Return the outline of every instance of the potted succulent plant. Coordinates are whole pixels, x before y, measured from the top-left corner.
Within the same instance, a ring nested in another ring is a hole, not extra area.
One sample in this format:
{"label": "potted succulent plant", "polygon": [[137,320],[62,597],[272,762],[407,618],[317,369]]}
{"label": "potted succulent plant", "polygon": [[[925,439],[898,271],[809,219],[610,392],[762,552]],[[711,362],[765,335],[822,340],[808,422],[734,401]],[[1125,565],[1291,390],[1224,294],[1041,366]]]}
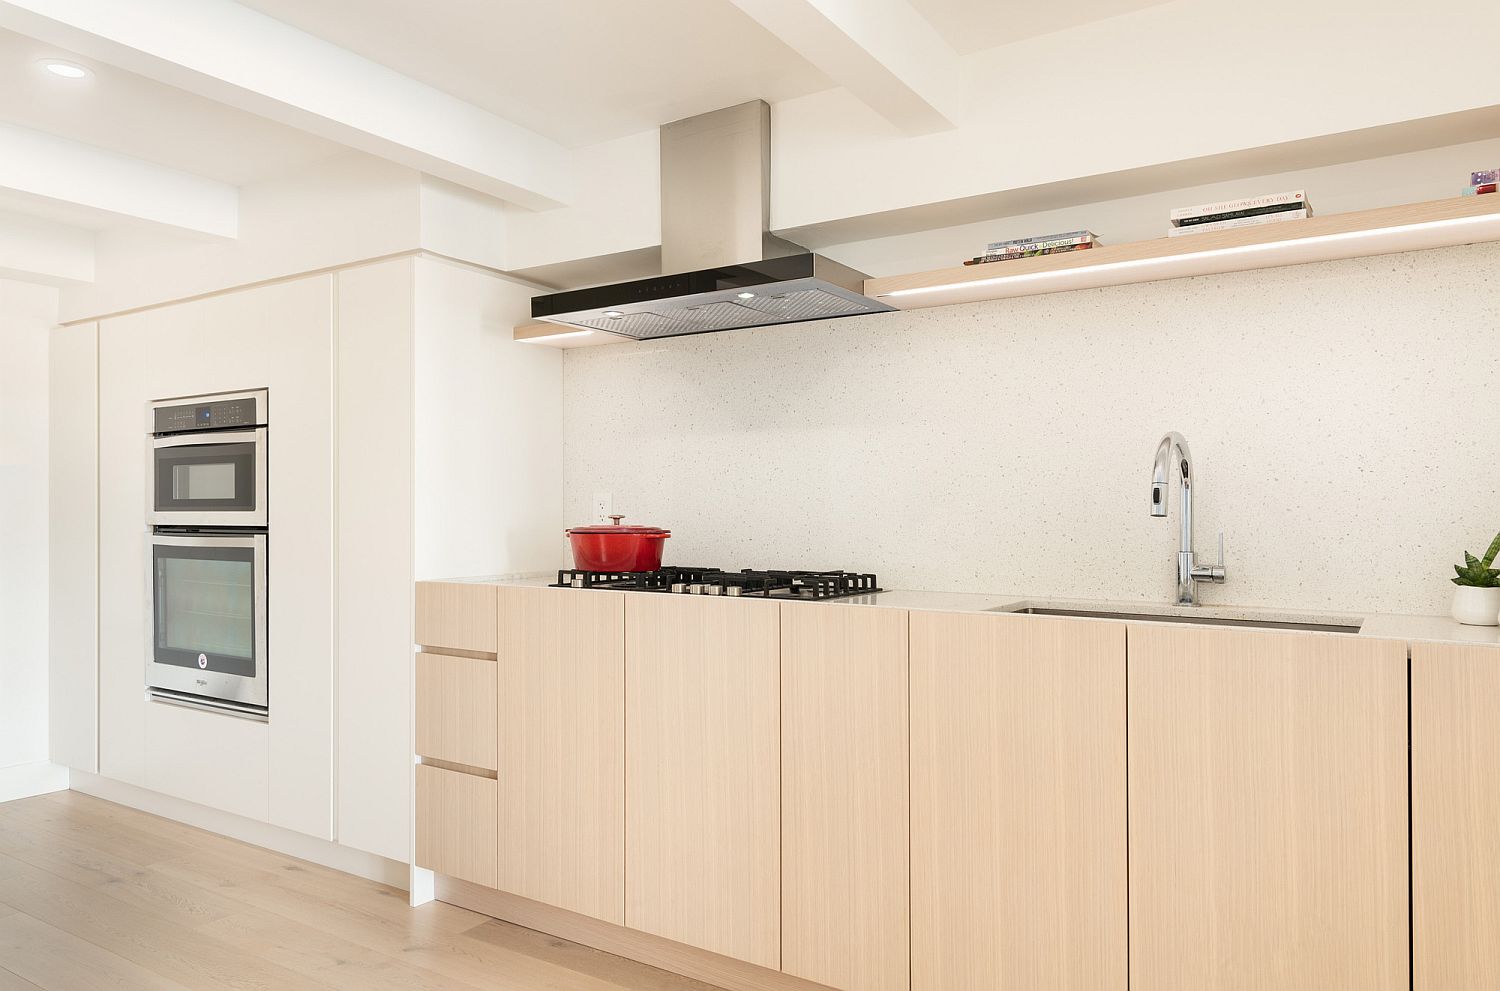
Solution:
{"label": "potted succulent plant", "polygon": [[1454,565],[1457,576],[1451,580],[1457,586],[1452,608],[1452,618],[1465,625],[1488,626],[1500,625],[1500,570],[1492,567],[1500,550],[1500,534],[1497,534],[1482,560],[1466,552],[1464,565]]}

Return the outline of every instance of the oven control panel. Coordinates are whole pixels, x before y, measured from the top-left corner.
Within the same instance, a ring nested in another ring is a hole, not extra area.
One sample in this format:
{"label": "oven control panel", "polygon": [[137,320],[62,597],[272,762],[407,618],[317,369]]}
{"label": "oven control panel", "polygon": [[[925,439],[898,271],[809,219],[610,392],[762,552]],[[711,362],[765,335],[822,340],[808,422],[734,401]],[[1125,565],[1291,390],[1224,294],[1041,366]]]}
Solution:
{"label": "oven control panel", "polygon": [[153,409],[153,432],[157,434],[254,427],[265,423],[259,395],[250,395],[223,399],[205,398],[196,402],[158,406]]}

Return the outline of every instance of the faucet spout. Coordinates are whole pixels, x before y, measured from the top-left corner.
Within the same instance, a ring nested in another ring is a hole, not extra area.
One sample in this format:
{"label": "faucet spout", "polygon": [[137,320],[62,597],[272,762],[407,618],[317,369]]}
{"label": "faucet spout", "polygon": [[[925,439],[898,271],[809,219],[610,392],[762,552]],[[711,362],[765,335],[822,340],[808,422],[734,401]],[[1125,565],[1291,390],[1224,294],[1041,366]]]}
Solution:
{"label": "faucet spout", "polygon": [[1167,517],[1170,492],[1170,479],[1175,476],[1180,480],[1181,502],[1181,533],[1178,557],[1178,575],[1177,604],[1195,605],[1197,601],[1197,584],[1201,579],[1221,584],[1225,579],[1221,549],[1220,562],[1215,566],[1199,566],[1196,562],[1193,537],[1192,500],[1193,479],[1192,460],[1188,444],[1182,434],[1172,431],[1162,438],[1156,450],[1153,466],[1150,512],[1153,517]]}

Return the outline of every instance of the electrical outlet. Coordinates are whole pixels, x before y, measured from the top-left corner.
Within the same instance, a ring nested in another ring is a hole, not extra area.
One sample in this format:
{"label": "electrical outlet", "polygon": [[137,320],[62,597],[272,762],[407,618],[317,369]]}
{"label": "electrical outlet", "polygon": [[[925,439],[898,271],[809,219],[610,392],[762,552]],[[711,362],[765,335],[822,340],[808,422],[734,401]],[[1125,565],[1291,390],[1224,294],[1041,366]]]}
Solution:
{"label": "electrical outlet", "polygon": [[594,515],[596,522],[601,524],[610,522],[609,518],[612,512],[611,494],[603,492],[596,492],[593,496]]}

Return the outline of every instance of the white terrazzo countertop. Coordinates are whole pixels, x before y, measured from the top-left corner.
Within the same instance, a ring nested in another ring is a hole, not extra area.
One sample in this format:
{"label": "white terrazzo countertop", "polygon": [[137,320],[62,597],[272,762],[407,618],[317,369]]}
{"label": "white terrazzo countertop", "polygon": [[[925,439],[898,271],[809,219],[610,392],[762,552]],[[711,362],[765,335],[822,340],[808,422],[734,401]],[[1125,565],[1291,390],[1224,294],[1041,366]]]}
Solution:
{"label": "white terrazzo countertop", "polygon": [[[1274,607],[1211,605],[1188,607],[1165,603],[1134,601],[1100,601],[1015,595],[909,590],[893,590],[832,600],[801,603],[810,606],[878,607],[943,612],[977,613],[988,612],[1016,612],[1028,609],[1063,609],[1128,615],[1131,622],[1150,622],[1150,616],[1188,616],[1209,622],[1217,620],[1275,624],[1305,624],[1358,627],[1358,635],[1384,639],[1451,644],[1500,645],[1500,627],[1465,626],[1447,617],[1323,612]],[[537,574],[532,573],[441,579],[447,581],[545,588],[556,580],[555,573]],[[1103,616],[1094,618],[1119,621],[1116,617]]]}

